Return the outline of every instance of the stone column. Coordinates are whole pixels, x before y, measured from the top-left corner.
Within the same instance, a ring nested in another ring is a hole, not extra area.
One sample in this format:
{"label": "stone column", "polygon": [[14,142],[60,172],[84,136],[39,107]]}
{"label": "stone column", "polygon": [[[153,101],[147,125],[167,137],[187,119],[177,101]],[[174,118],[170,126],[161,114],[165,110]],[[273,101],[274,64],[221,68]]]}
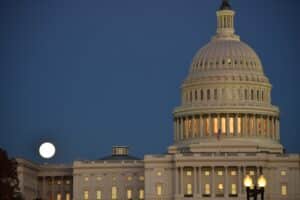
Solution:
{"label": "stone column", "polygon": [[242,193],[243,184],[242,186],[243,182],[244,181],[242,181],[244,177],[243,178],[242,171],[242,166],[238,166],[238,196],[240,197]]}
{"label": "stone column", "polygon": [[55,199],[54,187],[55,181],[55,177],[51,177],[51,195],[53,200]]}
{"label": "stone column", "polygon": [[183,117],[180,117],[181,125],[180,124],[181,130],[180,132],[182,133],[180,133],[182,141],[184,138],[184,122]]}
{"label": "stone column", "polygon": [[226,114],[226,135],[227,137],[230,136],[230,131],[229,124],[230,126],[229,121],[229,116],[230,115]]}
{"label": "stone column", "polygon": [[213,120],[211,119],[213,119],[210,113],[209,115],[209,128],[208,135],[211,136],[213,135]]}
{"label": "stone column", "polygon": [[46,177],[44,175],[42,178],[42,199],[46,199],[46,183],[45,185],[46,181]]}
{"label": "stone column", "polygon": [[175,195],[176,197],[179,193],[178,191],[179,189],[179,171],[178,167],[175,167]]}
{"label": "stone column", "polygon": [[252,116],[254,117],[253,120],[254,124],[253,128],[254,127],[252,132],[252,136],[257,136],[258,135],[257,132],[257,126],[258,122],[257,124],[257,119],[256,115]]}
{"label": "stone column", "polygon": [[182,198],[184,194],[183,183],[183,167],[180,167],[180,195]]}
{"label": "stone column", "polygon": [[225,187],[224,196],[225,198],[229,196],[228,193],[229,189],[228,191],[229,187],[229,183],[228,172],[228,166],[225,166],[224,169],[224,173],[225,185],[224,189]]}
{"label": "stone column", "polygon": [[198,194],[202,196],[202,181],[201,177],[202,169],[200,165],[198,168],[198,187],[197,185],[198,189]]}
{"label": "stone column", "polygon": [[191,119],[192,133],[192,137],[190,138],[194,138],[195,136],[194,122],[194,116],[193,114]]}
{"label": "stone column", "polygon": [[192,189],[193,195],[193,197],[195,197],[197,192],[197,168],[195,167],[193,167],[193,177],[194,177]]}
{"label": "stone column", "polygon": [[215,197],[215,170],[213,165],[212,167],[212,193],[211,191],[212,197]]}
{"label": "stone column", "polygon": [[219,133],[219,129],[220,130],[220,134],[221,132],[220,137],[222,136],[221,125],[221,118],[220,114],[217,115],[218,129],[217,133]]}
{"label": "stone column", "polygon": [[266,134],[267,138],[271,139],[270,138],[270,118],[271,117],[267,116],[267,133]]}
{"label": "stone column", "polygon": [[238,114],[235,114],[234,117],[234,136],[237,136],[238,134]]}
{"label": "stone column", "polygon": [[199,118],[199,125],[200,133],[200,137],[203,137],[203,115],[200,115]]}
{"label": "stone column", "polygon": [[63,200],[64,198],[63,199],[64,193],[64,178],[62,175],[61,180],[61,189],[60,187],[61,191],[61,199]]}

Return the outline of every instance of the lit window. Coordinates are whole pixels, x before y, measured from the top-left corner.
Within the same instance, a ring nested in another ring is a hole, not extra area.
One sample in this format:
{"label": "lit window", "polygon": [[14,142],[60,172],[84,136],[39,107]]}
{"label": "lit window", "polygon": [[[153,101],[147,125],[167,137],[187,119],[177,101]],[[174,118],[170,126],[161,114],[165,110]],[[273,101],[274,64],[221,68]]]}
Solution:
{"label": "lit window", "polygon": [[112,188],[112,193],[111,198],[114,200],[118,199],[117,198],[117,188],[118,187],[114,186]]}
{"label": "lit window", "polygon": [[116,177],[112,177],[113,181],[117,180],[116,179]]}
{"label": "lit window", "polygon": [[127,191],[127,199],[130,200],[132,199],[132,191],[133,190],[129,189]]}
{"label": "lit window", "polygon": [[210,193],[210,184],[205,184],[205,186],[204,191],[205,195],[209,195]]}
{"label": "lit window", "polygon": [[288,191],[287,190],[287,185],[285,184],[281,184],[281,194],[282,196],[286,196]]}
{"label": "lit window", "polygon": [[231,170],[231,176],[236,176],[237,172],[233,170],[232,172]]}
{"label": "lit window", "polygon": [[132,180],[132,177],[130,176],[128,176],[127,180],[130,181]]}
{"label": "lit window", "polygon": [[223,117],[221,119],[221,131],[224,135],[226,132],[226,119],[227,118]]}
{"label": "lit window", "polygon": [[85,181],[89,181],[89,177],[85,177],[84,179]]}
{"label": "lit window", "polygon": [[160,184],[159,183],[156,187],[156,193],[159,197],[160,196],[162,195],[162,185]]}
{"label": "lit window", "polygon": [[192,183],[191,185],[190,183],[186,185],[187,195],[192,195],[193,194],[192,187]]}
{"label": "lit window", "polygon": [[207,118],[205,118],[205,135],[208,136],[209,136],[209,125],[210,127],[209,119]]}
{"label": "lit window", "polygon": [[57,184],[60,185],[61,183],[60,179],[59,181],[58,179]]}
{"label": "lit window", "polygon": [[281,171],[281,176],[286,176],[286,171],[282,170],[284,171]]}
{"label": "lit window", "polygon": [[188,176],[192,176],[192,171],[187,171],[186,174]]}
{"label": "lit window", "polygon": [[140,176],[139,179],[140,181],[144,181],[144,176]]}
{"label": "lit window", "polygon": [[231,64],[232,62],[230,58],[228,58],[227,61],[228,64]]}
{"label": "lit window", "polygon": [[157,172],[157,176],[161,176],[163,174],[160,172],[161,171]]}
{"label": "lit window", "polygon": [[57,198],[55,199],[59,200],[62,200],[62,195],[59,193],[57,193]]}
{"label": "lit window", "polygon": [[231,184],[231,193],[232,195],[236,195],[237,193],[237,185],[235,184]]}
{"label": "lit window", "polygon": [[234,119],[235,118],[231,117],[229,119],[229,130],[231,137],[234,133]]}
{"label": "lit window", "polygon": [[70,184],[70,180],[66,180],[66,184],[69,185]]}
{"label": "lit window", "polygon": [[145,190],[141,189],[139,191],[139,199],[142,200],[144,199],[144,191]]}
{"label": "lit window", "polygon": [[71,200],[71,196],[70,193],[66,193],[66,198],[64,199],[68,200]]}
{"label": "lit window", "polygon": [[237,122],[238,123],[237,126],[238,135],[242,134],[241,133],[241,117],[238,117]]}
{"label": "lit window", "polygon": [[89,192],[88,191],[84,191],[84,195],[83,193],[84,198],[82,199],[87,200],[89,199]]}
{"label": "lit window", "polygon": [[219,176],[223,176],[223,171],[219,170],[218,172],[217,170],[217,175]]}
{"label": "lit window", "polygon": [[102,198],[102,194],[101,190],[97,190],[96,193],[96,198],[97,200],[101,200]]}
{"label": "lit window", "polygon": [[254,176],[255,174],[255,172],[251,170],[249,173],[250,176]]}
{"label": "lit window", "polygon": [[214,134],[217,134],[218,132],[218,120],[215,116],[213,119],[213,130]]}
{"label": "lit window", "polygon": [[204,172],[205,176],[210,176],[210,172],[208,171],[206,171]]}
{"label": "lit window", "polygon": [[102,179],[103,178],[99,176],[95,179],[97,179],[97,181],[101,181]]}
{"label": "lit window", "polygon": [[218,184],[218,189],[222,191],[224,188],[223,184]]}

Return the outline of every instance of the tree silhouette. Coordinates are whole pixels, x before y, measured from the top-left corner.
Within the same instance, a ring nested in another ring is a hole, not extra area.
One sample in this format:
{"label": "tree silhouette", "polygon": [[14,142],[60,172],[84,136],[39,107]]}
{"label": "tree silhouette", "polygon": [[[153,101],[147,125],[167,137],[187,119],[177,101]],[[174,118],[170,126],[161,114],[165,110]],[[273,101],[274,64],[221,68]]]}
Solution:
{"label": "tree silhouette", "polygon": [[19,186],[19,182],[17,174],[17,163],[15,159],[10,159],[7,154],[6,151],[0,148],[0,199],[3,200],[19,200],[23,199],[20,193]]}

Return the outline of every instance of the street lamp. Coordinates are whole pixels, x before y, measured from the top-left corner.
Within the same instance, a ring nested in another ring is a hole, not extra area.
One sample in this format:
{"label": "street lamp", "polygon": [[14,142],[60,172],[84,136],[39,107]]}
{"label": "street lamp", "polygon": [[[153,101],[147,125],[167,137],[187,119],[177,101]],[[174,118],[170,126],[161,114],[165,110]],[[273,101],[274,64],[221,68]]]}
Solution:
{"label": "street lamp", "polygon": [[250,197],[252,197],[255,199],[253,200],[257,200],[257,196],[260,194],[261,196],[261,200],[264,200],[264,190],[266,186],[267,182],[265,177],[262,174],[258,179],[257,184],[254,185],[253,182],[252,178],[248,175],[244,178],[244,185],[246,188],[247,196],[247,200],[250,200]]}

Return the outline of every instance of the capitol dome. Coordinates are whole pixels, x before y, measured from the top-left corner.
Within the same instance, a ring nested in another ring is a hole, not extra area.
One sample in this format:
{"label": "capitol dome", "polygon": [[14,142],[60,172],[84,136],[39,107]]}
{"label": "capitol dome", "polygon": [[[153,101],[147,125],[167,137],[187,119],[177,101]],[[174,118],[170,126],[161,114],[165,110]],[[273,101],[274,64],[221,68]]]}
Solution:
{"label": "capitol dome", "polygon": [[235,13],[227,1],[224,1],[217,13],[217,30],[215,36],[212,37],[210,42],[200,49],[195,55],[192,61],[188,75],[184,81],[181,88],[181,105],[175,109],[173,113],[174,119],[174,144],[169,148],[169,152],[177,152],[183,149],[194,152],[199,152],[216,151],[217,148],[222,152],[259,152],[263,151],[274,152],[282,152],[282,146],[279,142],[280,137],[279,116],[279,109],[271,103],[271,92],[272,86],[264,73],[262,63],[259,57],[253,49],[248,45],[240,40],[239,36],[235,34],[234,23],[234,17]]}

